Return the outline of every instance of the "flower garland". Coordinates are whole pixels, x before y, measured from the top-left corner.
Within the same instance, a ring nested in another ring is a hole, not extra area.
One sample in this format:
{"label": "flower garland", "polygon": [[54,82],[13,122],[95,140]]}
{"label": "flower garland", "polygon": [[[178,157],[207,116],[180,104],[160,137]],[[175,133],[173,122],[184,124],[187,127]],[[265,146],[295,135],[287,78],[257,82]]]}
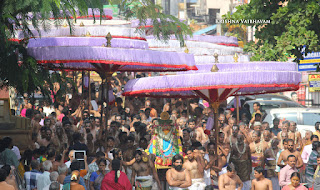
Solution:
{"label": "flower garland", "polygon": [[[179,135],[179,131],[177,126],[173,127],[167,135],[161,133],[163,133],[160,126],[156,125],[158,126],[154,126],[155,130],[155,133],[151,140],[151,142],[148,148],[148,151],[150,147],[152,144],[152,150],[151,154],[155,154],[157,158],[156,159],[155,161],[156,165],[167,166],[171,165],[172,163],[172,157],[177,154],[183,155],[182,149],[182,145],[181,140]],[[165,149],[163,149],[163,140],[169,141],[169,146]],[[172,147],[172,151],[167,155],[163,155],[168,152]]]}
{"label": "flower garland", "polygon": [[254,141],[255,149],[255,153],[259,154],[262,153],[262,148],[261,147],[262,145],[262,141],[260,141],[259,146],[258,148],[257,145]]}

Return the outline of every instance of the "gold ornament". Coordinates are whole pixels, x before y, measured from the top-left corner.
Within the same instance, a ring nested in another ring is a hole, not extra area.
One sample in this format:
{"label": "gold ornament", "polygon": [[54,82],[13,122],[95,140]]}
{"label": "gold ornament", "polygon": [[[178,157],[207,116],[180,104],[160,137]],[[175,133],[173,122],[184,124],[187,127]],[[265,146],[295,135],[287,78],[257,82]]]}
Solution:
{"label": "gold ornament", "polygon": [[218,72],[219,70],[216,64],[214,64],[211,69],[211,72]]}
{"label": "gold ornament", "polygon": [[162,112],[160,115],[161,120],[169,120],[170,118],[170,114],[169,116],[168,112]]}
{"label": "gold ornament", "polygon": [[218,102],[213,102],[211,105],[214,110],[214,113],[218,113],[219,105],[220,107],[220,102],[216,101]]}
{"label": "gold ornament", "polygon": [[215,59],[215,63],[219,63],[218,58],[218,54],[217,53],[213,53],[215,54],[213,55]]}
{"label": "gold ornament", "polygon": [[110,33],[111,32],[109,32],[106,37],[107,41],[107,45],[105,46],[110,47],[111,47],[111,41],[112,37]]}
{"label": "gold ornament", "polygon": [[189,50],[186,46],[186,49],[184,51],[185,53],[189,53]]}
{"label": "gold ornament", "polygon": [[148,162],[148,157],[146,156],[142,156],[143,163],[144,161],[145,163]]}
{"label": "gold ornament", "polygon": [[67,27],[68,26],[66,20],[63,25],[63,27]]}
{"label": "gold ornament", "polygon": [[233,55],[234,61],[234,62],[238,62],[238,58],[239,58],[237,53],[235,53],[234,57]]}
{"label": "gold ornament", "polygon": [[262,148],[262,141],[260,141],[258,148],[257,145],[254,141],[255,149],[255,153],[259,154],[262,153],[263,149]]}
{"label": "gold ornament", "polygon": [[90,37],[91,35],[92,34],[88,31],[87,31],[85,36]]}

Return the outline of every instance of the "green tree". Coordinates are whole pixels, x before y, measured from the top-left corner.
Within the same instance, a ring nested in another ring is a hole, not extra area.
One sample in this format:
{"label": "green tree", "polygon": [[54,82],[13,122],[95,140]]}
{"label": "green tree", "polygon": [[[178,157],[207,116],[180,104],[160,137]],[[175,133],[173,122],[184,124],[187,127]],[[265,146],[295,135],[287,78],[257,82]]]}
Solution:
{"label": "green tree", "polygon": [[[66,15],[76,16],[75,7],[79,10],[81,15],[85,15],[89,7],[99,8],[102,14],[103,3],[106,1],[98,0],[0,0],[0,64],[0,86],[11,86],[16,88],[20,94],[26,93],[30,94],[39,90],[43,91],[44,96],[49,94],[43,83],[52,84],[53,81],[48,71],[38,65],[34,59],[27,54],[26,49],[26,45],[27,41],[17,42],[10,41],[9,39],[13,38],[16,30],[21,30],[26,38],[32,37],[31,29],[33,28],[37,30],[46,29],[52,24],[57,25],[62,23],[58,18],[66,18],[72,33],[72,27],[71,20]],[[177,38],[183,42],[184,36],[192,34],[191,30],[185,23],[170,15],[166,15],[161,12],[161,7],[152,3],[151,0],[133,0],[129,1],[125,0],[109,0],[111,5],[119,5],[126,19],[135,18],[140,20],[140,26],[136,29],[141,32],[144,30],[144,26],[148,19],[150,18],[154,26],[154,35],[162,40],[167,40],[171,34],[175,34]],[[55,19],[53,21],[49,19],[52,15]],[[55,75],[55,81],[59,81]]]}
{"label": "green tree", "polygon": [[[241,24],[248,26],[253,26],[256,28],[255,33],[256,43],[252,42],[245,45],[244,50],[253,53],[253,57],[251,59],[254,61],[259,60],[274,61],[278,60],[283,61],[287,60],[290,55],[294,55],[298,64],[300,59],[303,59],[301,51],[305,45],[306,49],[306,53],[319,50],[320,30],[320,0],[314,0],[302,1],[298,0],[294,1],[292,0],[288,1],[274,0],[251,0],[249,4],[245,4],[237,7],[237,11],[232,14],[229,13],[223,16],[226,19],[238,20]],[[259,20],[270,21],[270,23],[260,22],[262,23],[249,23],[241,22],[243,20]]]}

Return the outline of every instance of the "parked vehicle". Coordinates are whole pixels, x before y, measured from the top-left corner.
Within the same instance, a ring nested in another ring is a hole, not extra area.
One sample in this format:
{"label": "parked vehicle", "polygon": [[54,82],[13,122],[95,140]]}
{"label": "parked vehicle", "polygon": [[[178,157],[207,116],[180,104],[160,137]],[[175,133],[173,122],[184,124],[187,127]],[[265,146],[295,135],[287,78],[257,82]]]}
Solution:
{"label": "parked vehicle", "polygon": [[264,120],[265,121],[269,122],[271,129],[273,126],[273,119],[276,118],[280,119],[281,121],[286,120],[293,121],[297,123],[297,129],[304,137],[306,130],[309,130],[313,132],[315,131],[315,127],[314,127],[316,122],[320,121],[320,109],[316,108],[302,108],[296,107],[294,108],[284,108],[272,109],[266,110],[266,116]]}
{"label": "parked vehicle", "polygon": [[[277,100],[288,101],[292,101],[292,99],[286,96],[274,94],[266,94],[262,95],[257,95],[243,96],[239,96],[239,99],[242,100],[248,101],[251,100],[272,100],[279,101]],[[234,97],[229,97],[228,100],[227,109],[229,109],[233,107],[236,107],[235,100],[236,102],[236,98]]]}
{"label": "parked vehicle", "polygon": [[253,104],[256,102],[259,102],[261,110],[265,111],[266,110],[276,108],[280,108],[297,107],[303,108],[306,107],[296,102],[292,101],[274,100],[249,100],[251,101],[246,101],[244,105],[248,104],[250,109],[250,113],[252,113],[254,112],[253,108]]}

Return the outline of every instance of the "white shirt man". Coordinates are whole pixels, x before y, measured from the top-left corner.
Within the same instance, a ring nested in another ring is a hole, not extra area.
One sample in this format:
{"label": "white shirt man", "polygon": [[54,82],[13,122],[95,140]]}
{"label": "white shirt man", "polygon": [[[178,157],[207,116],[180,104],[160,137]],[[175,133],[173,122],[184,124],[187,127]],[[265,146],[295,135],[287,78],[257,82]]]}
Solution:
{"label": "white shirt man", "polygon": [[52,162],[48,160],[44,162],[43,163],[44,173],[39,176],[37,180],[37,189],[42,190],[46,187],[46,186],[51,184],[50,175],[51,170],[52,172]]}
{"label": "white shirt man", "polygon": [[69,158],[70,160],[65,163],[68,168],[70,168],[70,166],[72,162],[74,159],[74,150],[71,150],[69,153]]}
{"label": "white shirt man", "polygon": [[[312,151],[312,143],[309,145],[304,146],[301,156],[304,164],[308,164],[307,163],[309,159],[309,157]],[[313,142],[315,141],[319,141],[319,139],[316,135],[312,135],[311,137],[311,141]]]}
{"label": "white shirt man", "polygon": [[[50,190],[50,186],[52,182],[53,183],[53,182],[57,182],[58,176],[59,176],[58,172],[54,171],[50,173],[50,180],[51,182],[50,184],[43,188],[45,189],[42,190]],[[60,184],[60,190],[62,190],[63,186],[64,185]]]}

